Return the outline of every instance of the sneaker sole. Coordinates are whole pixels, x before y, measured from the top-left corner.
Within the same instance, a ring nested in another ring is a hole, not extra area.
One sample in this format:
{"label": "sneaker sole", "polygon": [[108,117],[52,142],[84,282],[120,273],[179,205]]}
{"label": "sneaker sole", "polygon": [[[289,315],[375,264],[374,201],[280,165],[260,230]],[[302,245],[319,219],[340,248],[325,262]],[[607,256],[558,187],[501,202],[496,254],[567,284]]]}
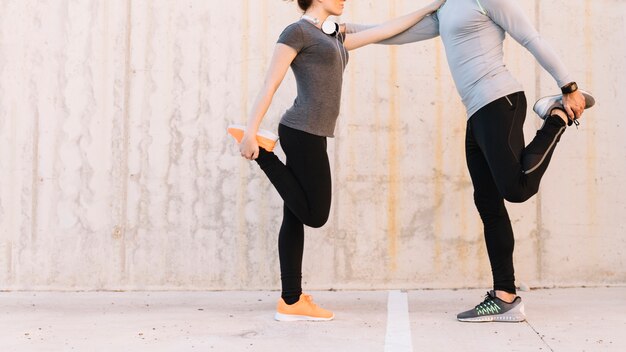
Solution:
{"label": "sneaker sole", "polygon": [[275,320],[280,321],[329,321],[334,319],[334,315],[328,318],[319,317],[315,317],[300,315],[283,314],[277,312],[274,317]]}
{"label": "sneaker sole", "polygon": [[481,317],[471,318],[458,319],[456,320],[463,322],[509,322],[513,323],[522,322],[526,320],[527,319],[523,316],[485,316]]}
{"label": "sneaker sole", "polygon": [[[273,133],[266,130],[259,130],[256,136],[256,138],[258,145],[269,152],[272,152],[279,137]],[[243,125],[229,125],[227,130],[230,135],[234,137],[237,143],[241,143],[244,133],[246,127]]]}

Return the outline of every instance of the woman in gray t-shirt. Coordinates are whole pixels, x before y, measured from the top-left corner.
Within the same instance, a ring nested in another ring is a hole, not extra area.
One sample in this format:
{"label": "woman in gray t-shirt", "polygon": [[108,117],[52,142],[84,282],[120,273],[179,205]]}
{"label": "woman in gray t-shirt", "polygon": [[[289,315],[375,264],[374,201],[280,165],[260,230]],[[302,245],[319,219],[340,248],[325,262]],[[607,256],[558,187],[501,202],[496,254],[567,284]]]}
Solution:
{"label": "woman in gray t-shirt", "polygon": [[[229,131],[240,143],[240,154],[248,160],[256,160],[285,202],[283,220],[278,237],[282,290],[274,319],[286,321],[301,320],[332,320],[335,314],[315,305],[310,296],[302,293],[301,275],[304,235],[304,226],[321,227],[328,219],[331,202],[331,178],[325,138],[333,136],[340,103],[343,72],[348,61],[348,51],[395,35],[405,30],[439,8],[445,0],[437,0],[419,10],[358,33],[347,35],[340,31],[337,24],[326,20],[328,16],[342,14],[345,0],[298,0],[298,4],[304,13],[301,19],[285,28],[278,40],[265,81],[249,115],[247,126],[230,126]],[[259,126],[271,102],[289,67],[293,70],[297,84],[297,96],[293,104],[282,117],[278,130],[282,148],[286,156],[286,164],[282,163],[271,150],[276,139],[268,131],[259,131]]]}

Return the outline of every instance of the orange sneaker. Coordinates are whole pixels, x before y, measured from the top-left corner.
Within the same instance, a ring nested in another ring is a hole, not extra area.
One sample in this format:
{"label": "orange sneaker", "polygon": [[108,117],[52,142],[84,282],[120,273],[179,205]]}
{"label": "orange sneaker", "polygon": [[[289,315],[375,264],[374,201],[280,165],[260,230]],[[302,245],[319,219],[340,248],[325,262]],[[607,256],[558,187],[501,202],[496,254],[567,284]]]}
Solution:
{"label": "orange sneaker", "polygon": [[280,297],[277,307],[277,311],[275,315],[275,320],[280,321],[328,321],[333,319],[334,315],[332,312],[322,308],[313,303],[313,300],[311,296],[306,294],[301,294],[299,300],[292,305],[286,304],[284,300]]}
{"label": "orange sneaker", "polygon": [[[256,137],[259,147],[261,147],[269,152],[273,151],[275,145],[279,137],[275,134],[269,131],[265,130],[259,130]],[[233,136],[239,144],[243,138],[246,126],[242,125],[237,125],[233,124],[228,126],[227,130],[229,134]]]}

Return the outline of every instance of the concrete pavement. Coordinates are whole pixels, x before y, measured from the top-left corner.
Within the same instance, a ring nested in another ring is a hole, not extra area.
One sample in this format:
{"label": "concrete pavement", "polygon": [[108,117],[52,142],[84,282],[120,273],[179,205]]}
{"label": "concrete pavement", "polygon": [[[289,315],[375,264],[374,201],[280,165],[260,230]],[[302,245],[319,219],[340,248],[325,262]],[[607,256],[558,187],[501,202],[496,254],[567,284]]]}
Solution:
{"label": "concrete pavement", "polygon": [[397,291],[365,291],[311,292],[317,303],[335,312],[336,318],[333,322],[311,323],[307,322],[285,323],[272,320],[278,292],[257,291],[217,292],[0,292],[0,351],[300,351],[592,351],[626,351],[626,287],[605,288],[544,289],[521,293],[526,306],[527,323],[458,323],[454,315],[479,303],[486,290],[420,290],[406,292],[406,305],[389,302],[402,299]]}

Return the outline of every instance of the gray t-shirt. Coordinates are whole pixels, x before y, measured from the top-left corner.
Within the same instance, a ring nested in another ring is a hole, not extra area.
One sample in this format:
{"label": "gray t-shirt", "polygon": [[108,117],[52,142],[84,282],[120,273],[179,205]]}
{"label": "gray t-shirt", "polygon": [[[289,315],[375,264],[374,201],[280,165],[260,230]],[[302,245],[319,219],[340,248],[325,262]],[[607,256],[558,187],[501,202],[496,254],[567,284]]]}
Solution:
{"label": "gray t-shirt", "polygon": [[286,27],[280,36],[277,42],[290,46],[298,52],[291,65],[297,84],[297,96],[293,104],[284,114],[280,123],[292,128],[320,136],[333,137],[340,106],[343,72],[348,60],[348,53],[343,46],[343,35],[331,36],[324,33],[309,21],[302,19]]}
{"label": "gray t-shirt", "polygon": [[[457,89],[466,108],[468,118],[484,106],[506,95],[523,90],[522,86],[512,75],[504,63],[503,44],[505,32],[531,52],[544,69],[550,73],[560,87],[572,81],[571,76],[555,52],[539,35],[515,0],[449,0],[434,14],[430,15],[406,31],[380,43],[385,44],[403,44],[432,38],[440,35],[444,45],[449,66]],[[360,31],[372,26],[347,24],[347,33]]]}

